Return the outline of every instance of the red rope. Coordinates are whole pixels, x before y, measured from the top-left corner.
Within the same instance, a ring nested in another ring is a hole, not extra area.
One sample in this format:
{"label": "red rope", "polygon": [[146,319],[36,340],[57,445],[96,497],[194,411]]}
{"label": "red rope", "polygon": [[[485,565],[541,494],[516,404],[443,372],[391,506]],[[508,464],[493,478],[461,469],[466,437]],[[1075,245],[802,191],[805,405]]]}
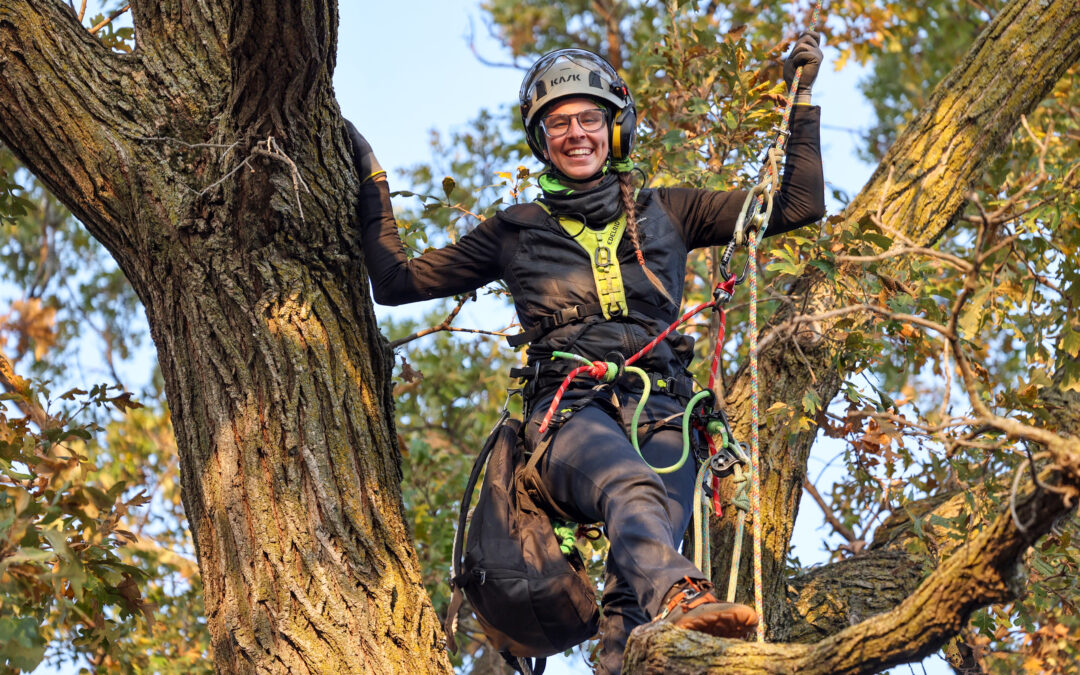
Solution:
{"label": "red rope", "polygon": [[539,428],[541,434],[545,432],[562,397],[569,387],[572,380],[579,374],[591,369],[592,365],[582,365],[571,371],[560,386],[544,418]]}
{"label": "red rope", "polygon": [[688,311],[681,317],[673,323],[648,344],[635,354],[626,360],[626,365],[631,365],[640,358],[650,351],[680,325],[696,314],[714,305],[716,301],[711,301],[703,303]]}
{"label": "red rope", "polygon": [[[720,307],[717,334],[708,383],[709,389],[715,393],[724,341],[726,333],[726,311]],[[713,475],[711,480],[713,509],[717,517],[722,516],[722,507],[719,492],[719,476]],[[706,433],[710,457],[718,451],[711,435]],[[734,274],[722,287],[730,283],[729,295],[734,286]],[[714,401],[714,406],[719,402]]]}

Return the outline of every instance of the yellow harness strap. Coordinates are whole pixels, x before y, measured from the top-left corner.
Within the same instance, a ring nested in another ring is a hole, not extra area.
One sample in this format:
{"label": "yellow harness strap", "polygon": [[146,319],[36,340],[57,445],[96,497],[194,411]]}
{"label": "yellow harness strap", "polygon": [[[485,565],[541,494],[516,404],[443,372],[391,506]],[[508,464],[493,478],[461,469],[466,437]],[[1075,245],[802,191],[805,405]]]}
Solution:
{"label": "yellow harness strap", "polygon": [[600,230],[594,230],[571,218],[559,216],[558,220],[563,229],[583,248],[590,257],[594,280],[603,314],[606,319],[627,314],[628,310],[621,272],[616,252],[626,227],[626,219],[623,215]]}

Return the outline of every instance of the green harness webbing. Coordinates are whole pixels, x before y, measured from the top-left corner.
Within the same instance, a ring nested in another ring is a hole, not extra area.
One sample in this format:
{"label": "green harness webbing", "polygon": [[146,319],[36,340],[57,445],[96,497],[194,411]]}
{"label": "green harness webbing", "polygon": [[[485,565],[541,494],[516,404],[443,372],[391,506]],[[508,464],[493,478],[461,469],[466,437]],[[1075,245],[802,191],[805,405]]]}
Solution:
{"label": "green harness webbing", "polygon": [[559,216],[558,221],[562,228],[584,249],[590,260],[596,288],[604,318],[609,319],[627,314],[628,309],[621,271],[616,252],[626,227],[626,217],[622,214],[619,218],[609,223],[601,230],[595,230],[572,218]]}

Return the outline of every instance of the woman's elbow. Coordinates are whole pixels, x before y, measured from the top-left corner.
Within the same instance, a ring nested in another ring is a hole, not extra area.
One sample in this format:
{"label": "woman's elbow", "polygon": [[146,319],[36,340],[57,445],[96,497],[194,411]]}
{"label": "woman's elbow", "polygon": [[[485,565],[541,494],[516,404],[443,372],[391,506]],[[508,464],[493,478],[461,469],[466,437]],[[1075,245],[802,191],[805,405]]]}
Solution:
{"label": "woman's elbow", "polygon": [[805,220],[804,225],[812,224],[821,220],[826,216],[826,206],[823,194],[821,199],[812,205]]}

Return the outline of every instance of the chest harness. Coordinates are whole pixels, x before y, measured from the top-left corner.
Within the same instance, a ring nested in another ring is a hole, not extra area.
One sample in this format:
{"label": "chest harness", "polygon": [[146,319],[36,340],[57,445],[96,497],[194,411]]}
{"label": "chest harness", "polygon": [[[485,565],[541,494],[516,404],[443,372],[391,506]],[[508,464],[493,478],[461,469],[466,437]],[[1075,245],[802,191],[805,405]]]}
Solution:
{"label": "chest harness", "polygon": [[625,213],[599,230],[590,228],[571,218],[559,216],[558,220],[559,224],[589,256],[596,289],[602,314],[606,320],[627,314],[628,308],[620,266],[615,252],[622,238],[627,222]]}
{"label": "chest harness", "polygon": [[[601,316],[606,320],[639,315],[661,321],[670,321],[670,313],[648,302],[627,298],[617,251],[626,227],[626,218],[624,213],[601,229],[594,229],[571,217],[561,216],[556,218],[561,229],[580,246],[589,259],[598,301],[565,308],[540,318],[535,325],[517,334],[505,337],[508,345],[515,348],[536,341],[554,330],[594,316]],[[550,215],[549,209],[542,202],[535,202],[540,206]]]}

